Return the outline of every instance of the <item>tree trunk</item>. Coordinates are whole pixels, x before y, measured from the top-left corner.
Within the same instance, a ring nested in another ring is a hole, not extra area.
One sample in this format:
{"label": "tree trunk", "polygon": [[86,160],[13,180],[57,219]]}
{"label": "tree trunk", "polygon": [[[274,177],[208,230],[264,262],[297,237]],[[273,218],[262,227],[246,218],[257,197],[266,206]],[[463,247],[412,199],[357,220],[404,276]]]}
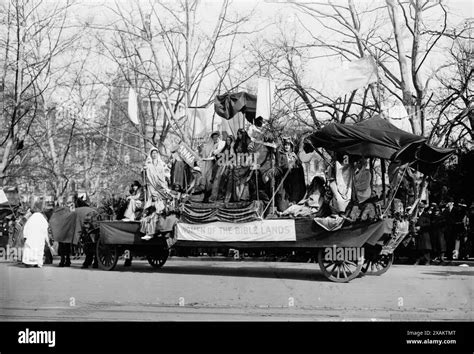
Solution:
{"label": "tree trunk", "polygon": [[5,185],[5,176],[9,163],[8,165],[8,160],[11,150],[13,146],[13,139],[10,137],[7,141],[4,148],[2,159],[0,163],[0,185]]}
{"label": "tree trunk", "polygon": [[[397,50],[400,73],[401,78],[402,102],[410,118],[409,119],[413,134],[422,135],[420,107],[415,104],[415,100],[411,88],[412,79],[411,70],[407,59],[405,47],[403,40],[403,30],[402,15],[399,7],[394,0],[386,0],[387,6],[392,24],[395,39],[397,46]],[[415,32],[415,42],[417,39],[417,35]]]}
{"label": "tree trunk", "polygon": [[101,158],[98,170],[97,176],[94,183],[94,191],[96,194],[96,201],[98,204],[100,195],[97,192],[99,189],[100,184],[102,175],[102,171],[104,166],[107,155],[108,155],[110,130],[110,124],[112,112],[112,99],[110,98],[109,104],[109,108],[107,117],[106,126],[106,139],[104,145],[103,154]]}
{"label": "tree trunk", "polygon": [[53,136],[53,132],[56,124],[55,119],[54,112],[48,113],[47,109],[44,103],[44,108],[46,124],[46,136],[50,150],[51,160],[52,163],[54,180],[52,181],[55,191],[55,197],[58,198],[63,194],[62,188],[63,176],[61,163],[58,155],[55,141]]}

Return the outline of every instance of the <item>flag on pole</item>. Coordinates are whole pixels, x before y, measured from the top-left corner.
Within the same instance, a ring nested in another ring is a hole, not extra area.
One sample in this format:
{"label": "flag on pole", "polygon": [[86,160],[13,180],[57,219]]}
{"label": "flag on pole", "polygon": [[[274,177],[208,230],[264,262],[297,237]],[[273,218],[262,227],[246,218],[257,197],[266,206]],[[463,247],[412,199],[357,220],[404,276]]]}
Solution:
{"label": "flag on pole", "polygon": [[0,204],[7,203],[8,203],[8,199],[4,191],[2,190],[4,189],[0,189]]}
{"label": "flag on pole", "polygon": [[138,110],[137,95],[135,90],[131,87],[130,86],[128,101],[128,111],[129,119],[135,124],[139,124],[138,115]]}
{"label": "flag on pole", "polygon": [[333,76],[335,81],[337,92],[340,96],[366,86],[378,80],[377,67],[373,57],[369,56],[351,62],[345,65],[342,69],[335,72]]}
{"label": "flag on pole", "polygon": [[259,77],[258,80],[257,103],[256,108],[256,117],[260,116],[267,121],[270,117],[272,103],[274,94],[276,87],[274,82],[267,78]]}

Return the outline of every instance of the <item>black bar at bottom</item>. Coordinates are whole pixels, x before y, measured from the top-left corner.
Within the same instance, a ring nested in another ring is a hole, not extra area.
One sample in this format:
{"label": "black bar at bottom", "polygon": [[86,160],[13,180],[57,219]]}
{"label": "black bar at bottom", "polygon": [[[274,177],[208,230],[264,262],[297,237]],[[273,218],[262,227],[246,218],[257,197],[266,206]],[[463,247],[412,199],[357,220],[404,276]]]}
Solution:
{"label": "black bar at bottom", "polygon": [[[306,322],[287,323],[275,322],[157,322],[150,323],[122,322],[4,322],[0,324],[0,353],[29,352],[133,352],[202,352],[211,353],[234,352],[285,352],[289,353],[306,352],[375,352],[379,353],[400,351],[418,353],[422,352],[473,353],[473,324],[468,322]],[[41,339],[47,343],[39,344],[30,343]],[[53,334],[43,331],[54,331],[54,347],[51,339]]]}

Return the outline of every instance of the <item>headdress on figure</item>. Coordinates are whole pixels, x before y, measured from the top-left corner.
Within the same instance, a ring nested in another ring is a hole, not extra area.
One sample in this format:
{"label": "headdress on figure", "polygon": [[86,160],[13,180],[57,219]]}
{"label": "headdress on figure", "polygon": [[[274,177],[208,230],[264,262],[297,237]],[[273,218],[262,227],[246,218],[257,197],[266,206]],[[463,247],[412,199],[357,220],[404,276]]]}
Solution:
{"label": "headdress on figure", "polygon": [[158,153],[158,159],[159,163],[163,164],[164,166],[164,163],[161,158],[160,152],[159,152],[158,148],[154,147],[152,147],[149,151],[146,161],[146,163],[152,163],[152,152],[155,151]]}
{"label": "headdress on figure", "polygon": [[221,133],[218,131],[214,131],[210,136],[212,138],[214,137],[212,136],[218,135],[216,136],[221,137]]}
{"label": "headdress on figure", "polygon": [[292,148],[294,148],[294,144],[291,138],[287,137],[283,137],[282,140],[282,146],[289,144]]}

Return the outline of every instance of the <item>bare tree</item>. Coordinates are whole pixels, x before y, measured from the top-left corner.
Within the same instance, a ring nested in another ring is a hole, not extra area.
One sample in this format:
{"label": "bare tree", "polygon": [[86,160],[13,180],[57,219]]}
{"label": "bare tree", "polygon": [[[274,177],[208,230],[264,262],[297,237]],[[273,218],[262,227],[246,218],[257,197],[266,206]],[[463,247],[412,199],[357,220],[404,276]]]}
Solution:
{"label": "bare tree", "polygon": [[[200,26],[199,10],[201,6],[198,1],[184,0],[174,5],[160,0],[146,5],[137,1],[130,10],[117,5],[111,10],[119,19],[105,28],[111,35],[103,35],[104,28],[98,27],[102,34],[100,41],[105,51],[105,56],[117,65],[125,90],[131,86],[137,89],[140,103],[147,102],[141,105],[140,124],[134,127],[135,133],[141,135],[143,148],[149,143],[162,147],[170,135],[191,144],[193,139],[193,124],[188,111],[190,107],[205,106],[211,102],[222,86],[229,91],[246,79],[231,77],[236,54],[235,42],[242,33],[241,27],[248,21],[248,16],[238,16],[231,14],[229,0],[223,1],[217,18],[211,29],[206,29]],[[238,84],[229,85],[232,79]],[[253,74],[246,73],[247,78]],[[211,84],[213,89],[209,90]]]}
{"label": "bare tree", "polygon": [[0,163],[0,178],[3,184],[9,168],[16,157],[25,152],[25,147],[29,145],[26,140],[34,121],[39,117],[38,112],[44,109],[41,97],[48,88],[50,83],[49,78],[46,73],[50,71],[53,60],[62,54],[74,42],[74,38],[70,36],[65,40],[66,22],[68,10],[72,5],[69,0],[49,7],[41,2],[25,0],[10,0],[7,4],[3,4],[2,19],[3,36],[0,41],[0,46],[3,70],[1,81],[2,97],[2,109],[1,114],[2,126],[6,127],[1,136],[0,145],[2,149],[2,159]]}
{"label": "bare tree", "polygon": [[[311,82],[307,80],[307,70],[311,70],[314,57],[314,50],[306,43],[298,41],[297,31],[279,23],[280,33],[276,39],[253,43],[254,59],[260,69],[259,75],[270,77],[278,84],[276,104],[274,108],[277,116],[282,117],[291,125],[297,124],[302,129],[312,129],[321,127],[326,121],[334,121],[343,123],[349,118],[356,122],[367,115],[373,114],[379,110],[368,97],[368,88],[363,90],[359,93],[355,91],[349,93],[343,97],[332,97],[321,89],[314,87]],[[320,53],[318,57],[330,58],[333,54]]]}
{"label": "bare tree", "polygon": [[[384,77],[381,83],[386,91],[404,105],[408,114],[413,133],[425,135],[425,110],[431,99],[430,75],[426,75],[429,58],[435,54],[434,48],[447,30],[448,11],[441,1],[436,2],[417,0],[404,1],[388,0],[384,2],[360,3],[355,4],[353,0],[347,0],[347,3],[319,2],[294,4],[302,13],[318,22],[329,34],[327,38],[314,34],[308,29],[314,40],[311,46],[327,50],[348,60],[352,60],[369,55],[374,57]],[[431,29],[433,15],[441,26],[441,30],[434,32]],[[374,101],[380,104],[376,88],[372,85],[371,90]]]}
{"label": "bare tree", "polygon": [[461,27],[445,34],[453,40],[446,51],[449,55],[449,61],[436,74],[436,79],[441,85],[440,89],[435,93],[433,99],[434,105],[432,109],[433,115],[433,128],[430,134],[430,140],[438,144],[442,144],[445,146],[462,146],[464,140],[474,141],[474,110],[472,103],[474,98],[472,85],[474,73],[473,65],[474,63],[474,53],[472,33],[472,28],[473,22],[471,20],[463,23]]}

